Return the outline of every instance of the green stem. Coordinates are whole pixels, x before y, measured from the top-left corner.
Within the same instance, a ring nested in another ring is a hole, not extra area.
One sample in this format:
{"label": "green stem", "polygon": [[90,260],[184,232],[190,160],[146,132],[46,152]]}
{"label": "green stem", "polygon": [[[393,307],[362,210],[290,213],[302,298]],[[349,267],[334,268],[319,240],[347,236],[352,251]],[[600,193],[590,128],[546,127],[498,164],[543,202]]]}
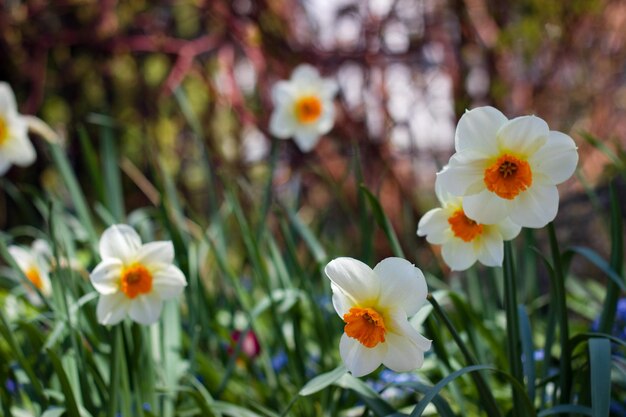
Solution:
{"label": "green stem", "polygon": [[[437,315],[444,323],[448,329],[463,355],[468,366],[478,365],[477,361],[457,331],[449,318],[445,312],[441,307],[432,294],[428,294],[427,298]],[[481,397],[486,412],[489,417],[502,417],[492,393],[484,379],[480,373],[471,373],[471,376]]]}
{"label": "green stem", "polygon": [[[610,266],[616,273],[623,277],[623,225],[619,202],[616,197],[615,184],[611,181],[610,188],[611,214],[611,222],[610,226],[611,238],[611,243]],[[600,320],[599,328],[599,332],[603,333],[612,334],[612,330],[615,318],[620,292],[619,285],[612,280],[609,280],[605,301]]]}
{"label": "green stem", "polygon": [[[507,327],[507,350],[511,373],[514,378],[524,385],[523,368],[521,360],[520,333],[520,328],[517,301],[517,290],[512,245],[509,240],[504,243],[504,262],[503,266],[504,278],[504,304],[506,313]],[[521,408],[519,394],[512,386],[513,402],[513,415],[517,415],[517,410]],[[528,382],[533,384],[533,381]]]}
{"label": "green stem", "polygon": [[553,290],[555,297],[557,313],[557,319],[559,324],[560,334],[561,355],[560,360],[560,399],[559,404],[565,404],[569,403],[570,397],[572,373],[571,366],[571,348],[569,342],[569,334],[566,295],[565,282],[565,277],[561,261],[561,256],[555,230],[554,225],[551,221],[548,225],[548,231],[553,262],[555,281]]}
{"label": "green stem", "polygon": [[121,338],[122,324],[118,324],[112,329],[113,335],[110,366],[109,391],[110,393],[108,408],[107,417],[115,417],[118,410],[118,400],[117,395],[119,390],[118,383],[120,375],[121,361],[120,355],[123,354],[122,342]]}

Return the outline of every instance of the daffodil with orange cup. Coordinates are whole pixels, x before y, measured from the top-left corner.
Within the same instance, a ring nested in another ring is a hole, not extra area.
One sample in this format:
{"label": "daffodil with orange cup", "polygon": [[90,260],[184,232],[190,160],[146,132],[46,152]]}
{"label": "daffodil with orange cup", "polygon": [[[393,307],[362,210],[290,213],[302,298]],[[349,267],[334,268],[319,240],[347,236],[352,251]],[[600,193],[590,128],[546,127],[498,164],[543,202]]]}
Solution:
{"label": "daffodil with orange cup", "polygon": [[121,322],[128,314],[133,321],[148,325],[157,321],[161,313],[163,301],[174,298],[181,294],[187,284],[184,274],[177,266],[173,265],[174,257],[174,249],[171,241],[159,241],[142,244],[140,237],[132,227],[121,224],[112,226],[105,230],[99,242],[99,249],[102,260],[90,274],[91,283],[100,294],[97,308],[97,317],[100,324],[111,325]]}
{"label": "daffodil with orange cup", "polygon": [[453,270],[465,270],[472,266],[477,260],[487,266],[502,266],[504,251],[503,241],[515,238],[522,228],[507,218],[495,224],[481,224],[468,217],[464,210],[463,198],[453,196],[436,186],[436,193],[441,206],[425,213],[419,221],[417,233],[420,236],[426,236],[426,240],[432,244],[442,245],[442,256],[447,265]]}
{"label": "daffodil with orange cup", "polygon": [[348,370],[355,376],[363,376],[374,371],[382,364],[397,372],[411,371],[422,366],[424,359],[424,353],[430,349],[431,341],[422,336],[410,323],[408,319],[417,313],[426,301],[427,287],[423,273],[408,261],[400,258],[388,258],[380,262],[373,270],[365,264],[353,258],[343,257],[332,260],[325,268],[325,273],[331,281],[333,307],[344,322],[344,332],[340,341],[340,355]]}
{"label": "daffodil with orange cup", "polygon": [[546,121],[534,116],[523,116],[510,120],[494,107],[479,107],[465,113],[459,121],[455,136],[455,152],[448,164],[437,176],[437,185],[454,195],[463,197],[463,208],[468,217],[482,224],[495,224],[509,217],[514,222],[524,227],[539,228],[544,226],[555,218],[558,210],[559,195],[556,186],[569,178],[575,170],[578,160],[577,148],[572,138],[562,132],[550,131]]}
{"label": "daffodil with orange cup", "polygon": [[[17,265],[27,278],[39,291],[44,297],[49,297],[52,293],[52,288],[50,278],[50,265],[47,258],[51,252],[50,248],[47,242],[37,238],[28,249],[20,246],[14,245],[9,246],[8,251],[13,258]],[[36,305],[40,305],[42,301],[37,294],[31,287],[26,287],[26,294],[30,302]]]}
{"label": "daffodil with orange cup", "polygon": [[293,72],[290,80],[283,80],[276,83],[272,90],[272,98],[275,107],[270,119],[270,132],[278,138],[283,139],[293,138],[302,152],[308,152],[313,149],[318,142],[321,135],[328,133],[333,128],[335,113],[333,99],[338,89],[337,83],[333,79],[322,78],[315,68],[306,64],[297,67]]}

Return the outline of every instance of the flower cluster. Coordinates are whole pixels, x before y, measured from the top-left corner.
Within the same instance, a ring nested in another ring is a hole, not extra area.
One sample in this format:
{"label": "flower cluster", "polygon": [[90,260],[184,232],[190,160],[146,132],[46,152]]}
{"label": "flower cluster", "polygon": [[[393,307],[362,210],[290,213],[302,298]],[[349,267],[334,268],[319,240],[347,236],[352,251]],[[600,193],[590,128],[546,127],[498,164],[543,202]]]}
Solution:
{"label": "flower cluster", "polygon": [[419,222],[417,234],[425,237],[430,243],[442,245],[442,257],[453,270],[463,270],[469,268],[477,260],[488,266],[501,266],[503,261],[503,241],[515,238],[522,227],[541,228],[554,219],[557,213],[559,198],[557,186],[572,175],[579,160],[575,143],[568,135],[555,131],[550,131],[546,122],[536,116],[524,116],[510,120],[494,107],[480,107],[464,113],[459,122],[455,134],[455,154],[451,157],[448,165],[436,175],[436,191],[443,208],[434,209],[425,214]]}

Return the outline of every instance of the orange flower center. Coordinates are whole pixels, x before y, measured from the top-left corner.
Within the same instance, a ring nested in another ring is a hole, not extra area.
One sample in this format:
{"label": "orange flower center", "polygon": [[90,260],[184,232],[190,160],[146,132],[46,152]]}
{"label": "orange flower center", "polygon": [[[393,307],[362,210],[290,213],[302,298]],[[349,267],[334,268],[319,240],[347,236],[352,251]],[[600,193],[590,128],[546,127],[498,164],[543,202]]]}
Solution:
{"label": "orange flower center", "polygon": [[8,138],[8,127],[5,119],[1,116],[0,117],[0,147]]}
{"label": "orange flower center", "polygon": [[35,268],[31,268],[27,270],[25,274],[28,279],[35,287],[41,291],[43,288],[43,282],[38,270]]}
{"label": "orange flower center", "polygon": [[318,97],[314,96],[305,96],[298,99],[295,104],[295,114],[298,121],[305,124],[311,123],[316,121],[320,117],[322,110],[322,105],[321,101]]}
{"label": "orange flower center", "polygon": [[141,264],[134,264],[125,268],[122,273],[121,284],[121,290],[128,298],[133,299],[140,294],[145,294],[151,292],[153,278],[151,273]]}
{"label": "orange flower center", "polygon": [[467,217],[462,209],[458,209],[447,219],[455,236],[467,242],[471,241],[478,236],[482,234],[484,226]]}
{"label": "orange flower center", "polygon": [[346,323],[344,330],[348,336],[358,340],[361,344],[369,348],[373,348],[379,343],[385,341],[385,336],[386,330],[382,316],[376,310],[369,308],[353,307],[342,317]]}
{"label": "orange flower center", "polygon": [[529,164],[525,161],[508,154],[504,154],[498,158],[496,162],[487,168],[484,173],[484,182],[488,190],[495,193],[502,198],[511,200],[532,185],[532,172]]}

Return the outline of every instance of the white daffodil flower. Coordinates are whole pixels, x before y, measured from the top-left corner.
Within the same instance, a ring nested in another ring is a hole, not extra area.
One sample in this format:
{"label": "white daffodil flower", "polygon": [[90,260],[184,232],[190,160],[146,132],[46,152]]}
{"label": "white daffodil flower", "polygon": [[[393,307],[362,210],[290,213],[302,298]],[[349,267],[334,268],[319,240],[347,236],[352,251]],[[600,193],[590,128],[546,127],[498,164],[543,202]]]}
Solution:
{"label": "white daffodil flower", "polygon": [[173,264],[174,258],[174,249],[171,241],[160,241],[142,244],[140,237],[132,227],[123,224],[111,226],[104,231],[99,243],[99,249],[102,260],[90,274],[91,283],[100,294],[97,308],[97,317],[101,324],[112,325],[120,322],[128,314],[132,320],[145,325],[155,323],[159,318],[164,300],[175,298],[181,294],[187,284],[186,279],[181,270]]}
{"label": "white daffodil flower", "polygon": [[431,342],[423,336],[409,323],[408,318],[417,313],[426,300],[427,287],[423,273],[408,261],[400,258],[388,258],[380,262],[373,270],[365,264],[353,258],[343,257],[332,261],[325,267],[325,273],[331,281],[333,295],[332,299],[335,310],[345,323],[344,332],[340,341],[340,354],[348,370],[355,376],[359,377],[371,373],[382,364],[397,372],[403,372],[413,370],[422,366],[424,359],[424,352],[430,350]]}
{"label": "white daffodil flower", "polygon": [[437,181],[441,187],[456,196],[463,196],[463,208],[469,217],[482,224],[495,224],[510,216],[512,221],[524,227],[539,228],[544,226],[555,218],[558,210],[559,195],[556,185],[565,181],[574,173],[578,160],[577,147],[572,139],[564,133],[549,130],[545,121],[535,116],[524,116],[509,120],[497,109],[490,107],[480,107],[464,113],[456,129],[455,140],[456,153],[451,157],[448,166],[437,175]]}
{"label": "white daffodil flower", "polygon": [[322,78],[316,69],[309,65],[304,64],[297,67],[293,72],[290,80],[277,82],[272,89],[272,97],[275,108],[271,116],[269,128],[271,133],[278,138],[287,139],[292,137],[302,152],[308,152],[314,148],[321,135],[328,133],[333,128],[335,113],[333,99],[338,89],[338,85],[334,80]]}
{"label": "white daffodil flower", "polygon": [[442,256],[447,265],[453,270],[466,270],[478,260],[486,266],[501,266],[503,261],[504,246],[502,241],[514,239],[521,231],[521,227],[507,218],[495,224],[484,224],[478,223],[467,216],[463,206],[463,198],[454,196],[436,186],[435,192],[442,207],[433,209],[424,214],[418,223],[417,236],[426,236],[426,240],[432,244],[442,245]]}
{"label": "white daffodil flower", "polygon": [[[30,249],[25,248],[13,245],[9,246],[8,251],[13,258],[20,269],[31,283],[39,290],[44,297],[49,297],[52,292],[52,288],[49,274],[50,272],[49,255],[51,251],[47,242],[38,238],[32,244]],[[30,302],[36,305],[40,305],[41,301],[35,291],[30,287],[26,285],[26,293]]]}
{"label": "white daffodil flower", "polygon": [[11,164],[22,166],[26,166],[32,164],[36,158],[36,154],[34,148],[27,135],[28,129],[28,123],[25,117],[18,113],[14,94],[10,86],[4,82],[0,82],[0,175],[2,175],[10,168]]}

